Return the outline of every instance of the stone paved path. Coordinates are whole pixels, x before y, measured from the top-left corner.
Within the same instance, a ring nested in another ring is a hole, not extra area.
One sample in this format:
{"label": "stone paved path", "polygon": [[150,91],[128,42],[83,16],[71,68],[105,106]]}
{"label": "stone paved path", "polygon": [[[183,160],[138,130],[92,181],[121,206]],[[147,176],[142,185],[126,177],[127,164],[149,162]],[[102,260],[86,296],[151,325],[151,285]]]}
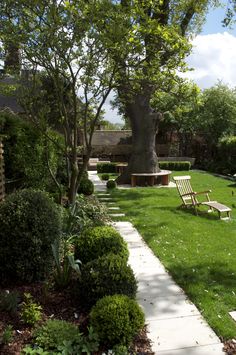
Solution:
{"label": "stone paved path", "polygon": [[[204,320],[195,306],[189,301],[181,288],[174,282],[161,263],[144,241],[137,231],[130,222],[114,222],[114,226],[121,234],[128,244],[130,254],[129,261],[138,281],[138,286],[137,299],[144,311],[149,333],[148,335],[152,342],[152,348],[155,354],[166,355],[220,355],[225,354],[222,350],[223,346],[217,336]],[[100,181],[95,171],[90,171],[89,176],[94,183],[97,192],[106,192],[105,182]]]}

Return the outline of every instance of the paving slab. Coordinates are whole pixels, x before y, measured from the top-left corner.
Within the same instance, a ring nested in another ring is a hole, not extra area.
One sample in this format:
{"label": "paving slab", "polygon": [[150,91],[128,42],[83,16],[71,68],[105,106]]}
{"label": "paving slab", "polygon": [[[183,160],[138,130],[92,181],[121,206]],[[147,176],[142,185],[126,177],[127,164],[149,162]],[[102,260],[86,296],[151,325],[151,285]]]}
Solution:
{"label": "paving slab", "polygon": [[153,342],[152,348],[155,353],[159,354],[159,351],[166,350],[180,349],[184,348],[204,345],[208,345],[219,344],[220,341],[213,331],[209,328],[200,315],[196,316],[190,316],[178,318],[166,319],[151,321],[149,321],[149,335]]}
{"label": "paving slab", "polygon": [[142,297],[138,292],[137,299],[142,308],[145,309],[146,321],[150,321],[166,319],[180,317],[199,315],[199,312],[195,305],[189,301],[185,295],[171,296],[165,297],[167,296],[160,297],[153,303],[153,298],[151,294],[147,296]]}
{"label": "paving slab", "polygon": [[[146,272],[142,272],[136,273],[136,269],[131,265],[138,280],[138,297],[145,298],[149,296],[153,298],[153,302],[156,302],[156,297],[168,297],[182,295],[184,294],[183,290],[177,285],[167,273],[160,274],[159,272],[154,272],[150,273]],[[147,271],[152,270],[152,268]]]}
{"label": "paving slab", "polygon": [[109,213],[109,216],[112,217],[123,217],[126,215],[123,213],[111,213],[113,214]]}
{"label": "paving slab", "polygon": [[221,355],[225,354],[222,350],[222,344],[210,344],[212,345],[201,346],[197,346],[178,349],[179,350],[173,349],[164,351],[160,351],[159,350],[158,355]]}

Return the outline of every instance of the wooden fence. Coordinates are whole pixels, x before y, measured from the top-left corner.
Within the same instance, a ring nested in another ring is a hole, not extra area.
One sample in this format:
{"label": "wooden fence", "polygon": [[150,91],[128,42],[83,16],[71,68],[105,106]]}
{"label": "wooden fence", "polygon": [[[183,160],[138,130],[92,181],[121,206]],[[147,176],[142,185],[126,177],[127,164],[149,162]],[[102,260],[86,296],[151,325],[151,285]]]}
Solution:
{"label": "wooden fence", "polygon": [[5,195],[5,181],[4,170],[4,166],[3,149],[3,145],[1,141],[0,142],[0,201],[2,201],[4,199]]}

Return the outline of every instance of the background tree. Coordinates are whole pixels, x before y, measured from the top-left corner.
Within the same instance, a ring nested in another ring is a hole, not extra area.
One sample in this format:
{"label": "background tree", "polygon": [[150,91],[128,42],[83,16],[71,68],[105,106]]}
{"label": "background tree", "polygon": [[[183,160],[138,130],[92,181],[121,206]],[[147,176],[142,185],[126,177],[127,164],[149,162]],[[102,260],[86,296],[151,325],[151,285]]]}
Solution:
{"label": "background tree", "polygon": [[180,79],[179,79],[169,92],[156,92],[152,101],[152,106],[159,109],[163,114],[164,119],[159,126],[159,131],[164,135],[169,135],[171,142],[173,134],[177,134],[179,143],[179,156],[186,156],[192,141],[194,135],[199,132],[200,127],[199,116],[199,111],[202,101],[202,96],[200,88],[195,83]]}
{"label": "background tree", "polygon": [[159,170],[155,147],[155,139],[159,124],[163,116],[159,109],[154,111],[151,104],[155,92],[172,87],[176,79],[177,70],[182,71],[186,69],[184,58],[189,52],[191,47],[189,41],[193,33],[199,29],[202,23],[210,1],[178,1],[166,0],[162,1],[140,0],[131,1],[127,0],[113,2],[113,7],[107,14],[107,19],[102,27],[106,34],[105,41],[111,57],[118,67],[118,73],[116,77],[116,85],[119,100],[125,114],[129,119],[132,131],[133,143],[133,152],[127,170],[119,177],[118,182],[129,182],[131,172],[155,172]]}
{"label": "background tree", "polygon": [[199,129],[205,134],[208,145],[215,149],[218,142],[221,138],[227,135],[235,134],[236,130],[236,90],[230,88],[226,85],[219,82],[214,86],[208,89],[203,90],[202,95],[202,103],[198,118],[199,122]]}
{"label": "background tree", "polygon": [[234,0],[228,0],[227,4],[227,8],[225,17],[222,22],[223,22],[223,25],[227,27],[227,26],[231,26],[235,23],[236,5],[236,1]]}

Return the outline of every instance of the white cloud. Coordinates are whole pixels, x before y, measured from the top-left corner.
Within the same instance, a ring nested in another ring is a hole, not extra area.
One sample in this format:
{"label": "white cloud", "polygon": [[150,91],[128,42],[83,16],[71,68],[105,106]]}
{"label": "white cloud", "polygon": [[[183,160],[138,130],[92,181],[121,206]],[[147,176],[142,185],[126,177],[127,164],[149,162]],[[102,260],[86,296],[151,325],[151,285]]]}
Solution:
{"label": "white cloud", "polygon": [[214,85],[219,80],[233,87],[236,86],[236,72],[235,68],[236,64],[236,37],[226,32],[222,33],[203,35],[198,35],[193,41],[193,51],[187,60],[190,67],[194,68],[195,70],[184,74],[184,76],[194,81],[202,88],[206,88]]}
{"label": "white cloud", "polygon": [[112,107],[110,103],[114,98],[115,93],[111,92],[106,101],[103,107],[103,108],[105,111],[104,119],[109,121],[113,123],[124,123],[123,119],[122,121],[120,114],[119,116],[118,111],[117,109]]}

